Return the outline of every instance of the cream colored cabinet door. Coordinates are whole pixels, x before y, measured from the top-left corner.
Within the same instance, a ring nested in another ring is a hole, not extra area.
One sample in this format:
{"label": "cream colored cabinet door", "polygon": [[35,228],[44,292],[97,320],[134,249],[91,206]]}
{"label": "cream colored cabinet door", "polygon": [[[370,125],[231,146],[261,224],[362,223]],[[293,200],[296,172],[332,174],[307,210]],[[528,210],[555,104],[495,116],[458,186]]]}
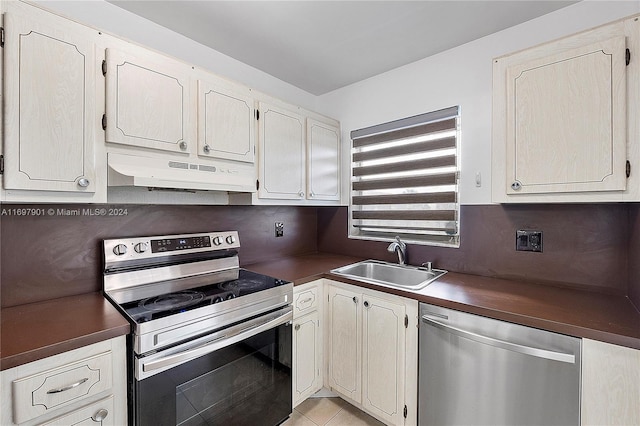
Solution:
{"label": "cream colored cabinet door", "polygon": [[198,80],[198,155],[206,157],[220,158],[250,163],[254,163],[255,151],[255,130],[256,124],[254,100],[249,94],[248,88],[245,93],[228,88],[221,84],[202,80]]}
{"label": "cream colored cabinet door", "polygon": [[109,48],[106,53],[106,142],[164,151],[186,153],[195,148],[195,107],[189,75],[190,69],[187,65],[144,49],[132,49],[127,52]]}
{"label": "cream colored cabinet door", "polygon": [[587,339],[583,339],[582,356],[582,387],[581,410],[581,425],[586,426],[640,425],[640,350],[633,349]]}
{"label": "cream colored cabinet door", "polygon": [[640,19],[630,17],[494,59],[493,65],[492,128],[492,201],[497,203],[619,201],[636,201],[640,195],[639,175],[635,171],[640,153],[638,98],[640,84],[640,63],[638,54],[640,45]]}
{"label": "cream colored cabinet door", "polygon": [[96,109],[96,75],[98,68],[94,40],[96,33],[78,24],[53,15],[48,15],[46,19],[35,13],[31,15],[22,14],[17,7],[4,14],[5,35],[4,80],[4,152],[5,162],[4,189],[80,192],[92,193],[96,191],[95,170],[95,140],[97,120]]}
{"label": "cream colored cabinet door", "polygon": [[319,316],[318,312],[315,311],[300,318],[294,319],[293,324],[294,328],[293,343],[293,395],[294,407],[311,395],[317,391],[322,387],[321,364],[321,338]]}
{"label": "cream colored cabinet door", "polygon": [[261,102],[259,106],[259,140],[260,164],[258,197],[266,199],[284,199],[301,200],[305,199],[305,156],[305,120],[302,115],[267,103]]}
{"label": "cream colored cabinet door", "polygon": [[404,424],[405,384],[405,307],[403,303],[396,303],[366,294],[363,294],[363,313],[362,386],[362,404],[364,408],[390,424]]}
{"label": "cream colored cabinet door", "polygon": [[333,286],[328,286],[328,319],[329,335],[328,350],[329,374],[328,383],[332,388],[356,402],[361,402],[362,388],[361,384],[362,380],[361,372],[362,356],[362,305],[361,294]]}
{"label": "cream colored cabinet door", "polygon": [[625,36],[619,37],[511,65],[507,70],[507,173],[509,177],[506,189],[508,194],[597,191],[623,191],[626,187],[626,91]]}
{"label": "cream colored cabinet door", "polygon": [[339,171],[340,165],[340,129],[313,119],[307,117],[307,155],[308,159],[307,174],[307,198],[317,200],[340,200],[340,175]]}

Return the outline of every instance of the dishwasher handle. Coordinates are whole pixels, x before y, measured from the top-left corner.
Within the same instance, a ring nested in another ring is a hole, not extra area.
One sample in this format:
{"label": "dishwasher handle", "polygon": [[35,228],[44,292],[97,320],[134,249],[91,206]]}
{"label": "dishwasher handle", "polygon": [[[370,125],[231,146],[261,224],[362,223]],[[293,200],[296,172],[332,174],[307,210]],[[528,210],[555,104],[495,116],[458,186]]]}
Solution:
{"label": "dishwasher handle", "polygon": [[575,355],[543,349],[531,347],[489,337],[472,332],[460,329],[434,320],[423,314],[422,319],[423,322],[464,338],[470,339],[475,341],[481,343],[507,350],[541,358],[563,362],[571,364],[575,364]]}

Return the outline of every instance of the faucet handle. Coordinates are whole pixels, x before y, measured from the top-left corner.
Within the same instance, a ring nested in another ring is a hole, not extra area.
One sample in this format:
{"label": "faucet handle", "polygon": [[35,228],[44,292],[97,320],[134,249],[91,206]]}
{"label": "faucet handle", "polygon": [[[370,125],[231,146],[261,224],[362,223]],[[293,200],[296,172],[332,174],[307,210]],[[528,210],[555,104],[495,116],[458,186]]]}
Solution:
{"label": "faucet handle", "polygon": [[426,267],[428,272],[431,272],[433,268],[432,265],[434,264],[431,262],[424,262],[426,263],[422,263],[421,266]]}
{"label": "faucet handle", "polygon": [[401,240],[399,236],[395,236],[395,239],[398,245],[403,249],[407,248],[406,247],[406,244]]}

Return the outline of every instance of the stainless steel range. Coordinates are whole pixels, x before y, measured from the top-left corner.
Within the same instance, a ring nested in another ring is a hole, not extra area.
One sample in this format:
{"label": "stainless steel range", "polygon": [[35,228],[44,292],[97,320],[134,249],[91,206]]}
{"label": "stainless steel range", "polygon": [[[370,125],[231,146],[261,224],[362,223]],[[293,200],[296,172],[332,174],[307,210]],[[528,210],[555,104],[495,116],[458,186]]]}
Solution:
{"label": "stainless steel range", "polygon": [[291,357],[292,283],[239,268],[238,249],[241,245],[236,231],[104,240],[104,293],[129,319],[133,330],[129,344],[130,394],[130,421],[137,425],[277,425],[291,414]]}

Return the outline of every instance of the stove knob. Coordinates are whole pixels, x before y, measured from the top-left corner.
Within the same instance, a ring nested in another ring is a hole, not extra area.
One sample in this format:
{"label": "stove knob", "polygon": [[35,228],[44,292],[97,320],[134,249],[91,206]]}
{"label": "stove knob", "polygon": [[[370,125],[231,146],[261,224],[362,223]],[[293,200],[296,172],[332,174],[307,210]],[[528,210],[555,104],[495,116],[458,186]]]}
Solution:
{"label": "stove knob", "polygon": [[225,298],[225,300],[229,300],[235,298],[235,294],[232,293],[228,294]]}
{"label": "stove knob", "polygon": [[229,245],[234,244],[236,240],[235,239],[233,235],[230,235],[226,237],[226,241]]}
{"label": "stove knob", "polygon": [[221,237],[217,236],[213,238],[213,244],[217,246],[221,245],[222,243]]}
{"label": "stove knob", "polygon": [[223,301],[222,297],[218,296],[213,299],[213,303],[218,303]]}
{"label": "stove knob", "polygon": [[134,250],[138,253],[143,253],[147,251],[148,249],[148,244],[145,242],[140,242],[142,243],[138,243],[134,246]]}
{"label": "stove knob", "polygon": [[113,253],[118,256],[120,256],[126,254],[127,250],[127,246],[123,244],[117,244],[113,249]]}

